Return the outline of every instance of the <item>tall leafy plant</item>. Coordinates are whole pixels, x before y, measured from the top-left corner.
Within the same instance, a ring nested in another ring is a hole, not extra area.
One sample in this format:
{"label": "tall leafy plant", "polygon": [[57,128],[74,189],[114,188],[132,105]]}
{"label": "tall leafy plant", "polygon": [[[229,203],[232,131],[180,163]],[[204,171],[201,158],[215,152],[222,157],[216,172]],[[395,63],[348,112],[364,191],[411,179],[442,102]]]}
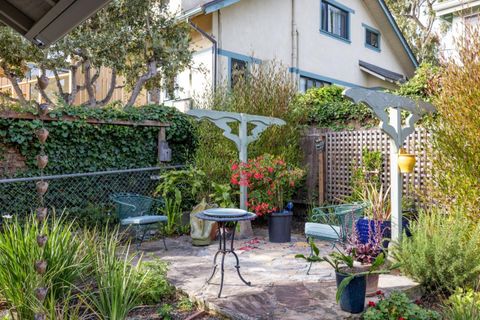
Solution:
{"label": "tall leafy plant", "polygon": [[476,30],[470,30],[465,37],[459,39],[457,45],[459,49],[458,56],[447,61],[440,71],[436,81],[431,82],[431,87],[435,95],[433,101],[438,111],[438,115],[433,125],[434,138],[433,143],[433,168],[435,182],[433,186],[436,191],[435,198],[448,208],[460,207],[469,218],[475,221],[480,221],[480,130],[480,92],[479,81],[476,75],[480,74],[480,32]]}

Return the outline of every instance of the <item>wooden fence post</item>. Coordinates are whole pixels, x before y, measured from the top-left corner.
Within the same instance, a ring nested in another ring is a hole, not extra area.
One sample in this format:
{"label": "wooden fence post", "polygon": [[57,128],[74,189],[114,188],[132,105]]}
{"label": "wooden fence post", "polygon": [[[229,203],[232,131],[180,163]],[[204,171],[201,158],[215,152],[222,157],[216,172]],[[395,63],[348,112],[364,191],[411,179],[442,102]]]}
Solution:
{"label": "wooden fence post", "polygon": [[318,158],[318,163],[319,167],[318,172],[319,173],[318,194],[319,205],[323,205],[325,201],[325,183],[326,181],[325,158],[326,137],[323,133],[318,140],[317,142]]}

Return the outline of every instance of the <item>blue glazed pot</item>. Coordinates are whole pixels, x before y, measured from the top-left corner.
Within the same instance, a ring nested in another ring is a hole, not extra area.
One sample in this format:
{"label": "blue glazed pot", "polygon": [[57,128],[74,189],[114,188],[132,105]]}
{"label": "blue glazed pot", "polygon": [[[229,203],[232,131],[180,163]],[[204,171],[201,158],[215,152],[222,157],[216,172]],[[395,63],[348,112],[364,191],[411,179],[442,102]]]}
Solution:
{"label": "blue glazed pot", "polygon": [[[365,245],[369,240],[369,224],[373,234],[375,234],[378,223],[375,223],[375,221],[367,218],[360,218],[357,222],[356,226],[360,241]],[[391,238],[391,222],[387,220],[388,221],[382,221],[380,225],[381,230],[383,238]],[[407,236],[412,236],[408,227],[409,223],[407,219],[402,219],[402,230],[405,230]],[[386,249],[388,247],[389,241],[387,239],[383,244]]]}
{"label": "blue glazed pot", "polygon": [[[357,276],[346,286],[340,298],[340,306],[342,310],[352,313],[360,313],[364,311],[366,292],[366,276]],[[336,272],[336,277],[337,289],[340,284],[348,275]]]}

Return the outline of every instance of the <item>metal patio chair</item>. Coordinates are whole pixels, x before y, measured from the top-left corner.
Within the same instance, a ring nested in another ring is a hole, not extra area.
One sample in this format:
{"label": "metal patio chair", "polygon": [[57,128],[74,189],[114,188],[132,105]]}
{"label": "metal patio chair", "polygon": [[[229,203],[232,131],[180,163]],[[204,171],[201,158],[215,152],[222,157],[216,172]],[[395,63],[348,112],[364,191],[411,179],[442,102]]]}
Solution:
{"label": "metal patio chair", "polygon": [[[363,216],[365,204],[361,203],[353,203],[349,204],[333,205],[314,208],[311,217],[311,222],[307,222],[305,225],[305,233],[308,244],[312,238],[314,239],[332,242],[332,248],[335,248],[336,244],[345,242],[353,228],[355,221]],[[308,269],[307,274],[309,274],[313,262],[311,262]],[[311,250],[311,255],[314,253]]]}
{"label": "metal patio chair", "polygon": [[[164,215],[158,215],[157,210],[165,205],[163,199],[157,199],[137,194],[127,193],[115,193],[110,196],[110,199],[116,204],[116,212],[122,226],[130,226],[134,228],[138,240],[137,245],[137,249],[139,249],[145,237],[146,232],[153,229],[158,228],[159,224],[167,222],[167,217]],[[164,232],[161,232],[163,243],[166,251],[167,249]]]}

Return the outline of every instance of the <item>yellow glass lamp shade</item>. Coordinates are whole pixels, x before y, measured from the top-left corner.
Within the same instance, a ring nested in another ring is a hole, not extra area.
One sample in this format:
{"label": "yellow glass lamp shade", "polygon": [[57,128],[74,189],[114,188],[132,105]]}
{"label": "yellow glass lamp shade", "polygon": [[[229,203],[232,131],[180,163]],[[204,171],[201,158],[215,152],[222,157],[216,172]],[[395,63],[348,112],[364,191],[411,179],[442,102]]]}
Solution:
{"label": "yellow glass lamp shade", "polygon": [[412,173],[416,162],[415,155],[406,153],[405,149],[401,148],[399,152],[398,159],[398,165],[401,173]]}

